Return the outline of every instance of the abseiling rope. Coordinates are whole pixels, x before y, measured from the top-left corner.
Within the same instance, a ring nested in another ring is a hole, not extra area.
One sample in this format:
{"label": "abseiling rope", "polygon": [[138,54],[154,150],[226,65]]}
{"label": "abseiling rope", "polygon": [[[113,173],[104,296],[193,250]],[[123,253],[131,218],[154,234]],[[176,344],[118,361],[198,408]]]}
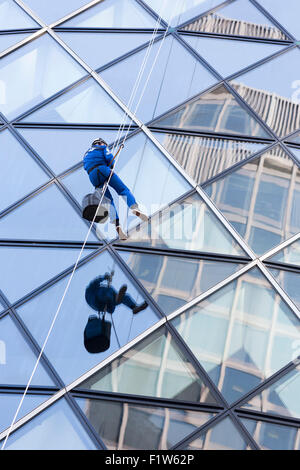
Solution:
{"label": "abseiling rope", "polygon": [[[32,372],[10,426],[0,450],[4,450],[8,439],[12,431],[26,395],[31,384],[33,378],[54,326],[64,300],[69,288],[84,249],[88,239],[98,211],[97,210],[91,223],[84,241],[70,276],[62,297],[59,304],[39,354]],[[129,104],[130,106],[134,99],[147,62],[151,51],[158,28],[158,25],[153,32],[152,36],[147,48],[146,55],[147,59],[144,59],[130,97],[127,107],[130,112]],[[166,37],[168,30],[167,28],[161,40],[161,44],[158,50],[152,66],[147,78],[146,82],[134,113],[135,115],[148,83],[163,43]],[[105,192],[108,186],[121,153],[120,151],[106,183],[104,184],[100,201],[98,205],[98,209],[102,203]],[[124,123],[119,127],[117,145],[113,144],[113,150],[120,143],[121,135],[125,127],[125,123],[129,112],[125,110],[123,119]],[[134,118],[131,118],[130,124],[122,143],[123,147],[126,140]],[[157,19],[156,24],[160,24],[162,18],[161,14],[164,9],[163,8],[158,19]],[[168,25],[169,26],[172,19],[173,19],[174,13],[173,12]],[[175,7],[182,0],[177,0]]]}

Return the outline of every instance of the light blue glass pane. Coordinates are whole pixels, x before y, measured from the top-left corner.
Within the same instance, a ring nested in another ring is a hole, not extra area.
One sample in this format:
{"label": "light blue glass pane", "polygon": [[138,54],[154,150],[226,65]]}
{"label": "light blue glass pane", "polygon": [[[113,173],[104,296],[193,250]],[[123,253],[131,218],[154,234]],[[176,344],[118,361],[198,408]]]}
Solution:
{"label": "light blue glass pane", "polygon": [[[106,320],[114,323],[111,327],[110,347],[106,351],[99,353],[89,353],[84,346],[84,332],[89,316],[97,313],[87,303],[85,297],[85,291],[90,282],[100,275],[104,275],[108,271],[115,270],[112,286],[118,291],[124,283],[128,286],[127,292],[132,298],[135,303],[139,304],[144,301],[140,294],[118,266],[109,254],[105,252],[75,271],[56,319],[54,327],[45,349],[45,353],[65,383],[70,383],[158,321],[158,318],[149,306],[144,310],[134,315],[130,309],[122,304],[118,305],[112,316],[107,313]],[[24,322],[40,345],[43,342],[65,291],[69,275],[32,300],[23,305],[18,311]],[[43,321],[38,321],[43,311]]]}
{"label": "light blue glass pane", "polygon": [[119,107],[99,85],[94,80],[90,79],[42,107],[22,120],[26,122],[66,123],[99,124],[118,124],[123,122],[123,111]]}
{"label": "light blue glass pane", "polygon": [[76,398],[77,402],[109,450],[156,450],[154,449],[164,450],[170,448],[201,426],[213,416],[211,413],[197,412],[189,410],[155,407],[112,401]]}
{"label": "light blue glass pane", "polygon": [[271,138],[258,122],[240,104],[228,90],[222,85],[211,91],[203,94],[173,111],[168,115],[155,122],[155,126],[157,127],[196,131],[197,132],[205,132],[218,133],[267,138]]}
{"label": "light blue glass pane", "polygon": [[115,360],[79,385],[80,389],[95,391],[138,395],[187,401],[196,403],[217,404],[217,403],[209,388],[202,380],[188,359],[183,354],[169,332],[163,327],[152,334]]}
{"label": "light blue glass pane", "polygon": [[300,163],[300,149],[291,147],[289,147],[289,149],[295,156]]}
{"label": "light blue glass pane", "polygon": [[[0,384],[4,385],[19,385],[26,386],[30,378],[36,364],[37,358],[33,353],[31,348],[19,331],[9,316],[6,316],[0,320]],[[52,386],[54,385],[51,379],[46,372],[42,364],[40,362],[31,381],[31,386]]]}
{"label": "light blue glass pane", "polygon": [[300,12],[300,6],[299,1],[295,0],[285,0],[284,6],[280,1],[268,0],[259,0],[258,2],[281,24],[297,39],[300,39],[300,29],[298,20]]}
{"label": "light blue glass pane", "polygon": [[268,258],[268,261],[278,262],[281,263],[292,264],[298,266],[300,266],[300,241],[298,240],[284,249],[282,250],[272,257]]}
{"label": "light blue glass pane", "polygon": [[89,65],[94,69],[97,69],[114,60],[126,53],[136,48],[152,39],[152,34],[134,33],[90,33],[84,32],[82,33],[66,32],[57,33],[65,43],[69,45],[74,52]]}
{"label": "light blue glass pane", "polygon": [[0,150],[1,174],[0,179],[1,185],[0,196],[0,211],[4,209],[26,195],[33,190],[47,181],[48,177],[33,159],[13,136],[9,131],[6,130],[0,133]]}
{"label": "light blue glass pane", "polygon": [[[2,431],[7,428],[9,428],[13,420],[20,403],[23,396],[22,394],[6,393],[0,393],[0,430]],[[25,396],[17,417],[18,420],[23,417],[49,398],[49,395],[30,395],[28,391]]]}
{"label": "light blue glass pane", "polygon": [[128,244],[132,243],[146,247],[155,247],[163,249],[168,248],[174,249],[240,255],[245,255],[244,251],[235,241],[232,236],[203,201],[197,193],[181,201],[173,204],[162,211],[155,214],[147,225],[145,224],[138,230],[129,232]]}
{"label": "light blue glass pane", "polygon": [[[226,278],[242,267],[242,266],[235,263],[230,263],[214,262],[171,257],[148,254],[120,252],[120,255],[126,262],[135,275],[153,297],[166,315],[173,311],[174,299],[177,308],[182,305],[190,301],[222,280]],[[161,303],[159,297],[164,296]]]}
{"label": "light blue glass pane", "polygon": [[89,0],[65,0],[61,1],[57,0],[46,1],[36,0],[25,0],[24,3],[41,19],[46,23],[50,24],[56,20],[60,19],[69,14],[75,11],[83,6],[89,2]]}
{"label": "light blue glass pane", "polygon": [[[287,139],[287,142],[296,143],[296,144],[300,144],[300,132],[297,132]],[[292,151],[295,149],[291,149]]]}
{"label": "light blue glass pane", "polygon": [[[285,46],[279,45],[258,43],[254,42],[239,41],[227,39],[217,39],[183,35],[183,39],[192,47],[211,65],[224,77],[232,74],[264,58],[281,50]],[[231,60],[227,60],[229,56]]]}
{"label": "light blue glass pane", "polygon": [[202,434],[195,440],[190,442],[186,450],[246,450],[247,444],[242,436],[238,431],[236,427],[233,423],[231,419],[227,417],[215,425],[209,428],[206,432]]}
{"label": "light blue glass pane", "polygon": [[[172,108],[203,90],[217,81],[210,72],[173,37],[168,36],[163,43],[159,41],[153,45],[150,53],[138,88],[130,108],[142,121],[148,121]],[[102,72],[101,76],[120,97],[124,103],[128,104],[132,90],[135,84],[137,76],[145,56],[147,50],[143,50]],[[149,75],[153,64],[154,66],[151,75]],[[146,83],[145,91],[143,92]]]}
{"label": "light blue glass pane", "polygon": [[[210,185],[205,190],[225,216],[235,227],[257,254],[262,254],[296,233],[300,231],[299,207],[300,201],[300,170],[280,147],[276,147],[258,158],[246,164],[230,174]],[[292,178],[296,181],[291,186]]]}
{"label": "light blue glass pane", "polygon": [[0,0],[0,30],[7,30],[31,28],[38,28],[37,23],[32,19],[15,3],[10,0]]}
{"label": "light blue glass pane", "polygon": [[192,179],[199,184],[203,183],[237,163],[249,157],[253,154],[263,149],[266,145],[255,143],[236,140],[223,139],[219,138],[215,139],[190,135],[185,135],[156,132],[155,136],[167,150],[176,160]]}
{"label": "light blue glass pane", "polygon": [[[85,239],[88,231],[88,227],[62,194],[55,185],[51,186],[19,206],[14,210],[4,217],[0,218],[0,228],[1,238],[22,239],[30,240],[33,239],[75,241],[80,241]],[[97,240],[94,235],[90,233],[89,240]]]}
{"label": "light blue glass pane", "polygon": [[[0,246],[0,288],[9,300],[13,303],[61,272],[75,263],[81,249],[74,249],[36,248],[8,247]],[[89,254],[89,250],[83,252],[82,257]]]}
{"label": "light blue glass pane", "polygon": [[275,132],[282,137],[300,128],[298,116],[299,110],[299,96],[300,50],[297,48],[287,52],[256,68],[239,76],[231,82],[235,89],[245,100],[270,127]]}
{"label": "light blue glass pane", "polygon": [[287,39],[283,32],[267,19],[253,4],[247,0],[239,0],[230,3],[196,20],[184,28],[185,30],[192,31],[225,34],[240,36],[255,37],[271,39]]}
{"label": "light blue glass pane", "polygon": [[5,449],[10,450],[94,450],[95,446],[75,415],[67,403],[63,399],[48,408],[29,422],[24,425],[9,437]]}
{"label": "light blue glass pane", "polygon": [[18,129],[19,132],[56,174],[58,174],[81,161],[84,154],[94,140],[100,135],[108,144],[113,143],[118,134],[118,130],[114,130],[62,129],[41,129],[36,128],[32,129]]}
{"label": "light blue glass pane", "polygon": [[221,2],[220,0],[185,0],[181,1],[167,0],[163,1],[157,0],[147,0],[146,2],[157,14],[162,16],[165,21],[172,26],[176,26],[185,22],[189,19],[194,17],[208,10],[213,8]]}
{"label": "light blue glass pane", "polygon": [[[186,181],[167,159],[147,137],[143,134],[139,134],[127,140],[124,150],[121,153],[115,168],[116,173],[133,193],[137,201],[147,214],[149,215],[161,208],[189,190],[190,186]],[[71,174],[62,180],[65,185],[71,192],[80,204],[84,195],[93,191],[93,187],[85,171],[82,169]],[[137,224],[140,220],[135,217],[128,209],[126,203],[111,189],[112,194],[122,223],[125,229]],[[116,234],[114,226],[108,222],[105,224],[98,224],[98,228],[102,234],[109,238],[115,238]]]}
{"label": "light blue glass pane", "polygon": [[[45,34],[43,36],[29,43],[12,53],[4,57],[0,61],[0,79],[4,87],[4,101],[1,106],[1,110],[8,118],[12,118],[24,112],[80,78],[86,73],[83,68],[76,63],[49,35]],[[17,80],[16,77],[23,77]],[[22,86],[19,85],[21,80]]]}
{"label": "light blue glass pane", "polygon": [[241,407],[244,409],[248,409],[270,414],[280,415],[285,417],[300,418],[300,404],[299,400],[300,388],[300,382],[299,365],[297,368],[287,374],[269,387],[263,390],[263,392],[254,397],[246,404]]}
{"label": "light blue glass pane", "polygon": [[156,22],[144,9],[133,0],[106,0],[83,13],[62,24],[64,27],[105,28],[153,28],[157,27]]}
{"label": "light blue glass pane", "polygon": [[272,274],[280,285],[300,310],[300,292],[299,287],[300,277],[300,273],[291,272],[287,271],[279,270],[269,269]]}
{"label": "light blue glass pane", "polygon": [[232,282],[191,309],[173,320],[174,325],[228,402],[234,402],[281,368],[295,358],[295,345],[300,339],[300,322],[279,296],[275,294],[270,284],[258,270],[254,269]]}
{"label": "light blue glass pane", "polygon": [[298,446],[296,438],[297,432],[297,428],[290,426],[286,426],[259,421],[246,419],[241,419],[241,420],[249,432],[251,434],[252,434],[255,440],[259,445],[262,450],[298,450]]}
{"label": "light blue glass pane", "polygon": [[[14,45],[26,38],[30,34],[26,33],[18,33],[20,34],[13,33],[15,34],[10,34],[0,35],[0,53],[13,45]],[[0,13],[1,11],[1,3],[0,5]]]}

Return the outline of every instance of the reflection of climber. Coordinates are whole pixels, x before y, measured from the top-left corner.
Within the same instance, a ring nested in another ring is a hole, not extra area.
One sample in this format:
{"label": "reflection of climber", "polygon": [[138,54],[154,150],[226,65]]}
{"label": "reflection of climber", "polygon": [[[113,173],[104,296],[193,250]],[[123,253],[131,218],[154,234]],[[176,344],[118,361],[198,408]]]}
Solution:
{"label": "reflection of climber", "polygon": [[143,304],[138,305],[127,292],[127,286],[123,285],[118,292],[109,284],[111,283],[113,274],[105,273],[105,275],[100,275],[90,282],[85,291],[85,298],[90,307],[98,312],[103,312],[105,311],[111,314],[114,312],[117,305],[123,304],[132,310],[133,314],[136,314],[148,307],[147,301],[142,303]]}
{"label": "reflection of climber", "polygon": [[[93,141],[91,148],[84,154],[84,168],[89,175],[91,183],[97,188],[102,188],[109,178],[114,164],[114,157],[108,150],[106,142],[103,139],[99,138]],[[116,191],[118,195],[123,197],[128,206],[136,216],[140,217],[143,221],[147,221],[148,217],[140,210],[134,196],[129,189],[115,173],[113,172],[108,184]],[[115,224],[118,234],[121,239],[125,239],[127,238],[120,225],[119,217],[111,193],[108,188],[107,188],[104,194],[111,202],[111,207],[110,216],[111,222]]]}
{"label": "reflection of climber", "polygon": [[118,292],[111,286],[112,279],[114,272],[110,273],[106,273],[97,277],[92,281],[88,285],[85,292],[85,298],[89,306],[93,309],[98,312],[98,315],[90,315],[84,331],[84,346],[89,353],[98,353],[106,351],[110,346],[111,323],[105,320],[105,313],[113,314],[117,305],[123,304],[132,310],[134,315],[147,308],[148,305],[146,301],[138,305],[127,292],[127,286],[123,285]]}

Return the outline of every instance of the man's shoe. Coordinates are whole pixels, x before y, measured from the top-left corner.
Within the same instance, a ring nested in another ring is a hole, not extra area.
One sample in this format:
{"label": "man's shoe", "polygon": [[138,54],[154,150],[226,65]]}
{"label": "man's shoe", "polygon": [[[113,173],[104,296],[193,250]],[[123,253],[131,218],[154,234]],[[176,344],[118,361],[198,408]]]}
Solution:
{"label": "man's shoe", "polygon": [[132,213],[141,219],[142,221],[147,222],[148,222],[149,219],[147,215],[141,212],[139,208],[134,206],[132,206]]}
{"label": "man's shoe", "polygon": [[116,226],[116,230],[119,236],[120,240],[127,240],[128,238],[126,234],[125,234],[120,226]]}
{"label": "man's shoe", "polygon": [[145,300],[143,303],[139,305],[132,309],[133,314],[136,314],[145,309],[148,307],[148,304]]}
{"label": "man's shoe", "polygon": [[121,303],[122,303],[123,298],[127,290],[127,285],[123,284],[125,285],[122,285],[118,293],[117,294],[116,299],[116,303],[117,305]]}

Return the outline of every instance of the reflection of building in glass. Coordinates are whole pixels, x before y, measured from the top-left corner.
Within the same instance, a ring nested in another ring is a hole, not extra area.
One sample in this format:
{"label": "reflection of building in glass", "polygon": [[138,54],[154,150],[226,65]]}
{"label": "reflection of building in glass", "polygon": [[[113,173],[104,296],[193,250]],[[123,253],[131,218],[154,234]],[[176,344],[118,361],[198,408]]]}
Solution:
{"label": "reflection of building in glass", "polygon": [[257,24],[245,21],[234,19],[224,17],[215,13],[211,13],[200,18],[184,28],[185,31],[191,31],[211,33],[227,35],[257,37],[268,39],[284,40],[287,37],[278,28],[266,25]]}

